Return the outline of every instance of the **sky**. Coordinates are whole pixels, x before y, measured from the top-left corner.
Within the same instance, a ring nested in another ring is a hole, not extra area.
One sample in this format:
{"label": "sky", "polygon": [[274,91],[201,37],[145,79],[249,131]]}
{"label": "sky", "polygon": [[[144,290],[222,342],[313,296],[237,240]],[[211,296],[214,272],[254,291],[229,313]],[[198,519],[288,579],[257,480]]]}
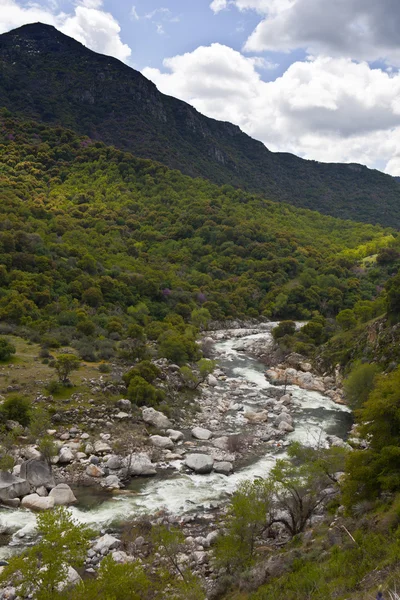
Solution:
{"label": "sky", "polygon": [[31,22],[39,21],[51,24],[96,51],[115,57],[141,72],[155,83],[162,92],[182,99],[207,116],[237,124],[245,132],[264,143],[272,151],[291,152],[305,158],[328,162],[358,162],[400,177],[400,0],[35,0],[0,0],[0,33]]}

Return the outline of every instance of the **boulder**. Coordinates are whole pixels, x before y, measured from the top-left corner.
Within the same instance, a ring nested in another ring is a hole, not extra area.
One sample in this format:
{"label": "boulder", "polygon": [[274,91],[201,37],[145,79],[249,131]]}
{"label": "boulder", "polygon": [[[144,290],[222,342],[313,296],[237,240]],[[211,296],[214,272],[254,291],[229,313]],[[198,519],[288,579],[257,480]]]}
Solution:
{"label": "boulder", "polygon": [[135,559],[133,556],[129,556],[126,552],[119,550],[117,550],[112,552],[112,557],[115,563],[122,564],[135,561]]}
{"label": "boulder", "polygon": [[96,540],[95,544],[93,546],[93,551],[99,554],[104,554],[109,551],[118,547],[121,543],[119,539],[109,534],[105,534],[105,535]]}
{"label": "boulder", "polygon": [[86,468],[86,474],[91,477],[98,478],[102,477],[105,473],[99,467],[93,464],[89,464]]}
{"label": "boulder", "polygon": [[104,454],[111,453],[112,450],[110,446],[106,441],[102,440],[99,440],[94,443],[94,452],[97,454]]}
{"label": "boulder", "polygon": [[266,422],[268,419],[268,411],[264,410],[262,410],[258,412],[250,411],[248,409],[248,411],[244,413],[244,417],[251,423],[255,423]]}
{"label": "boulder", "polygon": [[168,429],[173,425],[170,421],[163,413],[152,408],[144,408],[142,411],[142,417],[145,422],[159,429]]}
{"label": "boulder", "polygon": [[72,451],[69,447],[66,446],[62,446],[59,452],[59,463],[62,464],[67,464],[73,461],[74,457],[74,455]]}
{"label": "boulder", "polygon": [[35,493],[34,494],[30,494],[24,497],[21,502],[21,506],[28,509],[41,511],[42,510],[47,510],[53,508],[55,504],[54,498],[49,496],[45,497],[41,497]]}
{"label": "boulder", "polygon": [[74,586],[81,582],[82,580],[79,574],[75,569],[70,566],[68,566],[68,570],[66,576],[64,580],[58,584],[57,588],[59,592],[61,592],[67,588],[73,587]]}
{"label": "boulder", "polygon": [[150,441],[154,446],[158,448],[171,450],[174,448],[174,444],[171,438],[169,437],[165,437],[157,435],[155,435],[150,437]]}
{"label": "boulder", "polygon": [[214,462],[213,458],[211,456],[203,454],[198,454],[190,454],[186,456],[185,461],[186,466],[197,473],[202,474],[206,474],[211,472],[213,468]]}
{"label": "boulder", "polygon": [[117,401],[116,406],[122,410],[125,411],[129,411],[132,409],[132,405],[130,400],[128,399],[121,399]]}
{"label": "boulder", "polygon": [[205,441],[209,440],[213,433],[209,430],[201,427],[196,427],[191,430],[191,432],[192,436],[196,439],[203,441]]}
{"label": "boulder", "polygon": [[28,481],[31,486],[36,487],[44,486],[47,488],[51,488],[55,486],[55,482],[49,464],[45,461],[33,459],[28,460],[23,462],[20,467],[20,477]]}
{"label": "boulder", "polygon": [[210,374],[209,374],[207,378],[207,382],[209,386],[214,387],[215,387],[218,385],[218,381],[214,375]]}
{"label": "boulder", "polygon": [[280,423],[285,422],[291,425],[293,424],[293,420],[290,414],[289,413],[285,413],[283,412],[278,415],[275,420],[275,426],[278,427],[279,427]]}
{"label": "boulder", "polygon": [[293,426],[286,421],[281,421],[278,426],[279,431],[286,433],[289,433],[294,431],[294,430]]}
{"label": "boulder", "polygon": [[173,442],[177,442],[183,440],[184,436],[185,435],[181,432],[176,430],[170,429],[169,428],[166,432],[169,437]]}
{"label": "boulder", "polygon": [[118,489],[121,487],[121,483],[119,478],[115,475],[109,475],[101,482],[101,486],[105,488],[112,489]]}
{"label": "boulder", "polygon": [[35,446],[30,445],[23,448],[21,452],[23,456],[27,459],[41,459],[41,454],[37,449]]}
{"label": "boulder", "polygon": [[214,465],[214,471],[221,474],[228,475],[233,472],[233,466],[231,462],[226,461],[222,461],[220,462],[216,462]]}
{"label": "boulder", "polygon": [[115,455],[111,455],[108,459],[105,464],[105,466],[109,469],[113,470],[117,470],[123,467],[123,461],[122,457]]}
{"label": "boulder", "polygon": [[49,496],[50,497],[54,498],[54,505],[66,505],[71,504],[77,501],[77,499],[68,484],[61,483],[56,486],[50,491]]}
{"label": "boulder", "polygon": [[30,484],[24,479],[16,476],[8,472],[2,471],[0,473],[0,501],[6,501],[13,500],[24,495],[29,493],[30,489]]}
{"label": "boulder", "polygon": [[135,476],[151,476],[156,475],[156,470],[154,465],[146,454],[142,453],[134,454],[126,458],[125,463],[129,470],[130,475]]}
{"label": "boulder", "polygon": [[228,436],[223,436],[213,440],[213,445],[217,448],[221,450],[228,450],[229,444],[229,440]]}

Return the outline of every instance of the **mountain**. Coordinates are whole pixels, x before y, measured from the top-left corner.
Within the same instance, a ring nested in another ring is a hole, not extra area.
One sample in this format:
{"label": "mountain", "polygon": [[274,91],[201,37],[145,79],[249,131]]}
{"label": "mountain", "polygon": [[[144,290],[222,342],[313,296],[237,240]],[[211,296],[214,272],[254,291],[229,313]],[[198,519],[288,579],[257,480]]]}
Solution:
{"label": "mountain", "polygon": [[205,117],[188,104],[159,92],[154,84],[139,73],[116,59],[95,53],[48,25],[37,23],[23,26],[0,36],[0,105],[19,115],[70,128],[95,140],[99,140],[140,157],[153,159],[193,177],[202,177],[218,184],[228,184],[261,194],[274,201],[282,201],[342,218],[400,227],[400,185],[395,179],[378,171],[356,164],[327,164],[305,160],[290,154],[270,152],[262,143],[251,138],[234,125]]}

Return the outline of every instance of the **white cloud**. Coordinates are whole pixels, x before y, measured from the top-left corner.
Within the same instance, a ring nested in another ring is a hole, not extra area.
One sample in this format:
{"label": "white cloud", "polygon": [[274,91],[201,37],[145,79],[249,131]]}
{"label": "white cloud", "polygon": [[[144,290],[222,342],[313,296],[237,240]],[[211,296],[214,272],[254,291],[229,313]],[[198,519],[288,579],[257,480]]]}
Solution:
{"label": "white cloud", "polygon": [[370,166],[386,164],[387,172],[400,175],[400,74],[372,68],[366,63],[356,63],[344,58],[320,57],[293,63],[281,77],[271,82],[263,82],[257,70],[260,65],[259,59],[247,57],[227,46],[213,44],[207,47],[200,47],[192,52],[164,60],[164,70],[145,68],[143,74],[153,80],[162,92],[176,96],[194,105],[200,112],[214,118],[235,123],[250,135],[262,141],[272,150],[288,151],[310,158],[323,161],[360,162]]}
{"label": "white cloud", "polygon": [[303,47],[313,54],[323,54],[333,56],[344,56],[359,60],[373,61],[381,59],[398,66],[400,65],[400,3],[396,0],[214,0],[209,7],[215,12],[230,5],[236,6],[240,11],[255,10],[264,17],[250,36],[245,45],[245,50],[252,52],[271,51],[289,51]]}
{"label": "white cloud", "polygon": [[130,13],[131,17],[135,20],[139,20],[140,19],[139,15],[135,6],[132,6]]}
{"label": "white cloud", "polygon": [[4,32],[22,25],[38,21],[55,26],[64,33],[78,40],[91,49],[117,58],[126,61],[132,53],[129,47],[120,40],[120,26],[114,17],[109,13],[101,9],[102,5],[101,0],[83,0],[76,5],[72,14],[67,14],[39,6],[35,4],[20,5],[14,0],[0,0],[0,32]]}

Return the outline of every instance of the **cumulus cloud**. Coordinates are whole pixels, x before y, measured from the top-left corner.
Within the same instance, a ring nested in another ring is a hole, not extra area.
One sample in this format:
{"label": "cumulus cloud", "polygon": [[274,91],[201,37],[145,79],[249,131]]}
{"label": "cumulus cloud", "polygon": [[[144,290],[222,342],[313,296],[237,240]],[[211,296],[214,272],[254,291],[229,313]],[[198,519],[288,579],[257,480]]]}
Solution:
{"label": "cumulus cloud", "polygon": [[126,62],[132,52],[128,45],[122,42],[120,36],[120,26],[114,17],[109,13],[102,10],[102,0],[83,0],[76,4],[72,14],[68,14],[33,4],[22,5],[14,0],[0,0],[0,33],[4,32],[27,23],[38,22],[54,25],[64,33],[76,39],[91,49],[117,58]]}
{"label": "cumulus cloud", "polygon": [[346,56],[354,59],[372,61],[380,59],[395,65],[400,65],[400,5],[398,0],[241,0],[214,0],[210,6],[215,13],[234,4],[240,11],[255,10],[264,16],[245,44],[245,50],[253,52],[268,51],[288,51],[298,48],[306,48],[311,54],[325,54],[333,56]]}
{"label": "cumulus cloud", "polygon": [[386,165],[387,172],[400,175],[400,74],[372,68],[366,63],[355,63],[349,59],[319,56],[306,61],[293,63],[282,76],[271,82],[263,81],[259,73],[259,59],[245,56],[229,47],[219,44],[212,44],[189,53],[164,60],[164,70],[145,68],[143,74],[153,80],[162,92],[176,96],[191,103],[202,113],[217,119],[234,122],[249,134],[265,143],[271,150],[290,151],[308,158],[324,161],[359,162],[369,165]]}

